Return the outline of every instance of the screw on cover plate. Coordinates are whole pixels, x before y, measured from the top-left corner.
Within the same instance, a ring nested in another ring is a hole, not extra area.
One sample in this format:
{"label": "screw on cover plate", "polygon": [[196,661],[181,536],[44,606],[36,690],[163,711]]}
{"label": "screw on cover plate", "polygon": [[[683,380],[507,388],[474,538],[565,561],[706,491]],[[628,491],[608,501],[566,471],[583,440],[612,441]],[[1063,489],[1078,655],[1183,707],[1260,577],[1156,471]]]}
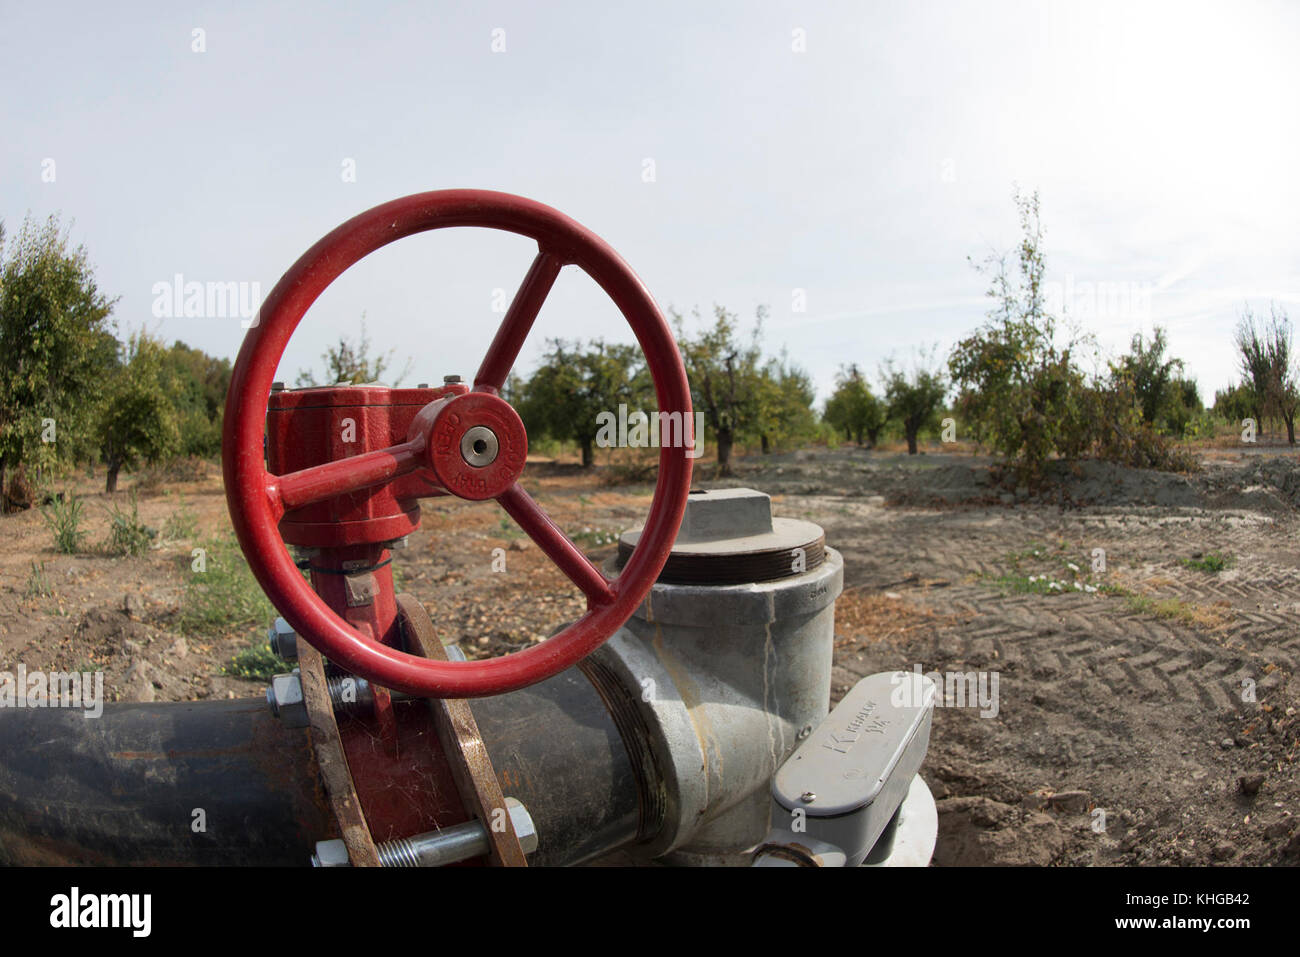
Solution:
{"label": "screw on cover plate", "polygon": [[462,383],[464,381],[461,375],[446,375],[443,379],[445,385],[458,384]]}
{"label": "screw on cover plate", "polygon": [[285,390],[285,383],[281,381],[277,381],[272,383],[272,387],[271,392],[276,393],[281,392]]}
{"label": "screw on cover plate", "polygon": [[813,803],[816,799],[815,793],[811,791],[806,791],[801,795],[800,800],[805,803]]}

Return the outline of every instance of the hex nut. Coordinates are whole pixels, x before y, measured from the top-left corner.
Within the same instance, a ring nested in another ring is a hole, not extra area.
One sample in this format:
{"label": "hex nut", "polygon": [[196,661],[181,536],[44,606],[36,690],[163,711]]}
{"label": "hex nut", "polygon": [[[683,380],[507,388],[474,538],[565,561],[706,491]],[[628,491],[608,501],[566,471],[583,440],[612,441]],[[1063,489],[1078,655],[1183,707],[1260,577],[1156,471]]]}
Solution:
{"label": "hex nut", "polygon": [[267,699],[273,715],[279,718],[289,727],[300,728],[309,726],[310,722],[303,694],[301,680],[298,674],[276,675],[267,690]]}
{"label": "hex nut", "polygon": [[268,640],[270,649],[272,653],[283,659],[292,661],[298,658],[296,633],[283,617],[277,617],[268,631]]}
{"label": "hex nut", "polygon": [[345,842],[340,839],[316,842],[316,851],[311,860],[314,867],[351,867],[350,860]]}
{"label": "hex nut", "polygon": [[506,804],[516,835],[525,854],[533,853],[537,848],[539,841],[536,826],[524,805],[515,798],[507,797]]}

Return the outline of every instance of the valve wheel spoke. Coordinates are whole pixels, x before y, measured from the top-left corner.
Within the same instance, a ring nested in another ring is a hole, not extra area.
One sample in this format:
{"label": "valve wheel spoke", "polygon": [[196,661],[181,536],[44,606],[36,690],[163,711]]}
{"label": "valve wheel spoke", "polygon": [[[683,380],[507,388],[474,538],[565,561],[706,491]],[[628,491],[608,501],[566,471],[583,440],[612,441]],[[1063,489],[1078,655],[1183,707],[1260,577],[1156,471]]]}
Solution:
{"label": "valve wheel spoke", "polygon": [[474,391],[498,394],[509,374],[547,296],[564,264],[563,259],[543,248],[539,250],[508,309],[475,377]]}
{"label": "valve wheel spoke", "polygon": [[583,552],[517,482],[497,499],[502,507],[539,547],[543,553],[587,596],[589,607],[610,604],[616,597],[613,584],[587,557]]}
{"label": "valve wheel spoke", "polygon": [[385,448],[341,459],[278,476],[267,476],[267,490],[273,506],[281,513],[381,484],[420,468],[425,441],[421,438]]}

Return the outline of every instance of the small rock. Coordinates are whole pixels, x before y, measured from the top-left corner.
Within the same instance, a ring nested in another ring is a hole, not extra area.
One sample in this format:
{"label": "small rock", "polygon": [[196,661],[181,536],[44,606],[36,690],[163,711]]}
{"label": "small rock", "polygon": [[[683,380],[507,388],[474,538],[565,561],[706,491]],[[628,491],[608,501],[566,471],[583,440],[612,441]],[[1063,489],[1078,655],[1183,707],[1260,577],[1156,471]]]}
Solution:
{"label": "small rock", "polygon": [[1258,793],[1267,776],[1263,773],[1255,772],[1240,777],[1238,783],[1241,793],[1252,796]]}
{"label": "small rock", "polygon": [[1277,840],[1285,838],[1289,835],[1294,824],[1293,820],[1289,818],[1285,818],[1272,822],[1264,828],[1263,834],[1266,839]]}
{"label": "small rock", "polygon": [[1032,810],[1043,810],[1047,808],[1049,804],[1049,795],[1042,791],[1034,791],[1022,797],[1021,802],[1022,807]]}
{"label": "small rock", "polygon": [[509,544],[509,550],[520,552],[524,551],[529,547],[530,543],[527,539],[512,539]]}
{"label": "small rock", "polygon": [[133,593],[128,592],[124,595],[122,607],[123,612],[129,616],[134,617],[139,616],[143,610],[143,605],[140,598]]}
{"label": "small rock", "polygon": [[124,655],[133,658],[142,651],[142,647],[140,643],[128,638],[123,641],[121,650]]}
{"label": "small rock", "polygon": [[1235,741],[1231,738],[1224,738],[1219,743],[1220,747],[1226,750],[1231,749],[1235,747]]}
{"label": "small rock", "polygon": [[1212,856],[1215,861],[1225,861],[1233,857],[1235,853],[1235,847],[1230,843],[1225,841],[1216,844],[1212,851]]}
{"label": "small rock", "polygon": [[1086,813],[1091,802],[1091,796],[1089,792],[1081,790],[1069,790],[1052,794],[1048,799],[1049,806],[1061,812],[1079,814]]}
{"label": "small rock", "polygon": [[178,660],[185,659],[188,655],[188,648],[187,643],[184,637],[179,637],[171,644],[167,650],[166,655],[171,658]]}
{"label": "small rock", "polygon": [[143,659],[137,659],[132,664],[125,677],[125,685],[121,700],[129,702],[151,702],[155,700],[155,693],[153,684],[149,676],[148,664]]}

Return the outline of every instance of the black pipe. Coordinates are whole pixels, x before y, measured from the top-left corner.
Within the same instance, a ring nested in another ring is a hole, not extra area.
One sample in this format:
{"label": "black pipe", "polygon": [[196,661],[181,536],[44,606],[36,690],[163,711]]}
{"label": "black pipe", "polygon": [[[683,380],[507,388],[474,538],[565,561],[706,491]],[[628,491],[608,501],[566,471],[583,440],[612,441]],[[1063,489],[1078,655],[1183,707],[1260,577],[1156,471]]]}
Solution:
{"label": "black pipe", "polygon": [[106,705],[98,718],[73,709],[0,709],[0,863],[11,865],[300,865],[309,861],[315,842],[338,833],[321,786],[306,731],[287,728],[271,715],[261,697],[218,701]]}
{"label": "black pipe", "polygon": [[621,719],[624,708],[620,708],[621,692],[581,665],[528,688],[498,697],[474,699],[471,704],[480,732],[505,795],[522,801],[538,830],[539,849],[528,857],[531,866],[579,864],[638,840],[651,825],[656,829],[654,796],[661,792],[655,771],[639,756],[648,752],[643,729]]}
{"label": "black pipe", "polygon": [[[337,835],[305,729],[289,729],[271,715],[263,698],[223,701],[106,705],[97,719],[71,709],[0,709],[0,864],[175,865],[305,865],[318,841]],[[589,666],[570,670],[519,692],[471,702],[480,732],[505,794],[523,802],[537,826],[539,844],[529,863],[544,866],[582,863],[654,833],[662,817],[661,786],[649,755],[648,736],[611,677]]]}

